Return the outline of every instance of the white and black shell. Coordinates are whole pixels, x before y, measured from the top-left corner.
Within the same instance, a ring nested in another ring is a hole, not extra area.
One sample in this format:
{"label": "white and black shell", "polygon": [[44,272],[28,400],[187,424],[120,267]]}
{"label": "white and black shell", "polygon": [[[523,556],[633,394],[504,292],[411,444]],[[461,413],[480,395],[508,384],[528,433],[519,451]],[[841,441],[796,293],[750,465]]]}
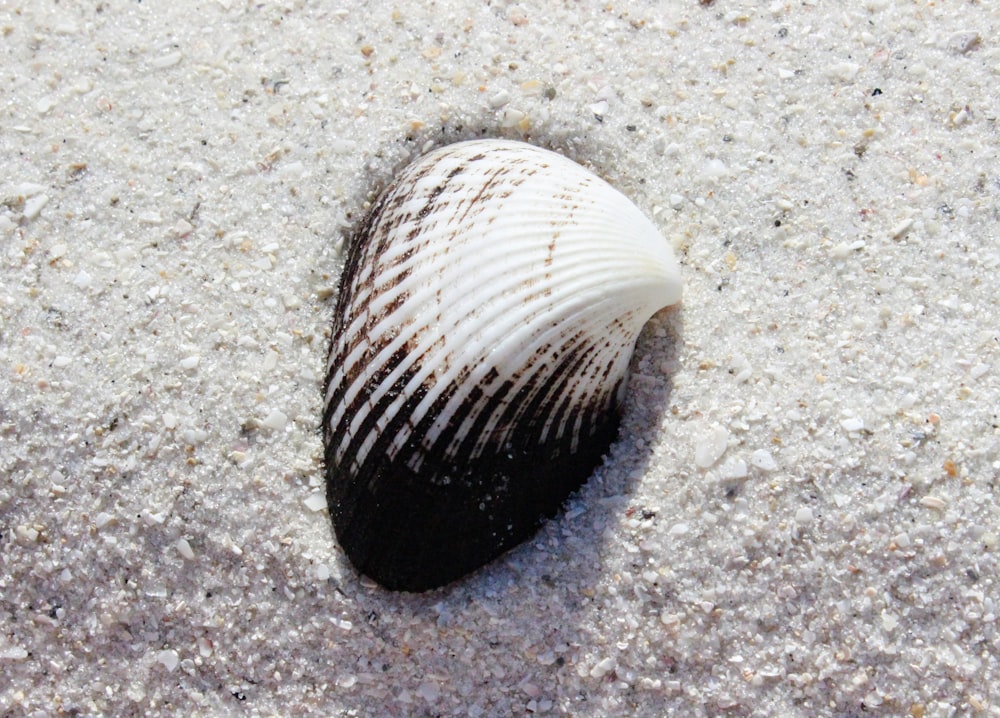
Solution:
{"label": "white and black shell", "polygon": [[639,331],[653,313],[681,298],[679,270],[671,249],[654,226],[628,199],[592,173],[561,155],[517,141],[481,140],[453,144],[427,154],[405,168],[377,200],[349,248],[334,319],[323,418],[329,508],[339,543],[356,568],[388,588],[419,591],[441,586],[477,568],[531,536],[591,474],[616,435],[627,370]]}

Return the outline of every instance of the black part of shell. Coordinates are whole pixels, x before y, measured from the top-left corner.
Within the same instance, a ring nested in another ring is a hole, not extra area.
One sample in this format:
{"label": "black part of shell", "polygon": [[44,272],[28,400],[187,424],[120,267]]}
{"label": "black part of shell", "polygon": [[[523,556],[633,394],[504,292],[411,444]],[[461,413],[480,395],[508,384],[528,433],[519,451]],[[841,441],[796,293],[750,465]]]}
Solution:
{"label": "black part of shell", "polygon": [[[575,453],[569,451],[569,440],[525,447],[516,437],[508,447],[498,447],[474,460],[425,456],[418,472],[408,466],[412,451],[405,450],[390,460],[376,448],[360,468],[333,462],[327,438],[327,498],[338,541],[357,570],[392,590],[423,591],[442,586],[466,575],[532,536],[543,522],[558,511],[567,497],[587,480],[617,434],[620,414],[616,408],[588,414],[579,434],[584,437]],[[534,434],[523,438],[535,440]]]}

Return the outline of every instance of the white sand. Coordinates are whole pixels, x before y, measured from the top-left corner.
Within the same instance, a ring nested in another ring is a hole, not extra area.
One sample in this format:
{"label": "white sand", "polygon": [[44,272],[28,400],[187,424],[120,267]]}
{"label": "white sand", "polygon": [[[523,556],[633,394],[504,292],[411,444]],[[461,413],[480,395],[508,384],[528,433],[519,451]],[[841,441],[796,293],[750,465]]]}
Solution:
{"label": "white sand", "polygon": [[[420,11],[410,5],[310,3],[0,1],[0,716],[94,715],[570,716],[1000,715],[997,599],[1000,520],[1000,135],[1000,10],[992,1],[745,2],[508,3],[443,0]],[[322,497],[320,391],[343,234],[376,184],[424,146],[482,134],[530,139],[589,163],[652,216],[679,250],[686,286],[683,306],[654,318],[640,345],[621,442],[592,481],[535,540],[454,587],[421,596],[387,593],[354,575],[333,540]]]}

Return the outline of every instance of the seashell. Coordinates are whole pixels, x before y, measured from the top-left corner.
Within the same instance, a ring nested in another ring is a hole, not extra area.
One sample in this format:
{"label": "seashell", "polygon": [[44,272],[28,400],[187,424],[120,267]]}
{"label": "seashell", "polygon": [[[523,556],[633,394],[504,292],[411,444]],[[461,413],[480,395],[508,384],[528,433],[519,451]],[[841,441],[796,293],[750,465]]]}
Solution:
{"label": "seashell", "polygon": [[670,248],[652,223],[623,195],[586,169],[561,155],[516,141],[475,140],[442,147],[409,164],[377,199],[349,248],[334,317],[323,416],[328,502],[337,539],[356,569],[390,589],[420,591],[444,585],[477,568],[531,536],[591,474],[616,435],[628,367],[640,329],[655,312],[681,298],[679,268]]}

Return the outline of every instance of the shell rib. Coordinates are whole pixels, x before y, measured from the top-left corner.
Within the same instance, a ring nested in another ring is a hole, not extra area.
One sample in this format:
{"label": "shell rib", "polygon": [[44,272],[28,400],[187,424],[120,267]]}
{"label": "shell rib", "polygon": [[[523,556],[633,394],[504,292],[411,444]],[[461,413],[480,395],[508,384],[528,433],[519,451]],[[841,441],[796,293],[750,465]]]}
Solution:
{"label": "shell rib", "polygon": [[517,141],[479,140],[450,145],[422,157],[402,171],[378,199],[350,246],[335,314],[327,378],[323,427],[327,468],[328,503],[338,540],[357,569],[389,588],[417,591],[437,587],[463,576],[532,535],[589,476],[616,435],[625,380],[637,336],[650,315],[681,298],[680,272],[669,246],[649,220],[628,199],[593,174],[561,155]]}

